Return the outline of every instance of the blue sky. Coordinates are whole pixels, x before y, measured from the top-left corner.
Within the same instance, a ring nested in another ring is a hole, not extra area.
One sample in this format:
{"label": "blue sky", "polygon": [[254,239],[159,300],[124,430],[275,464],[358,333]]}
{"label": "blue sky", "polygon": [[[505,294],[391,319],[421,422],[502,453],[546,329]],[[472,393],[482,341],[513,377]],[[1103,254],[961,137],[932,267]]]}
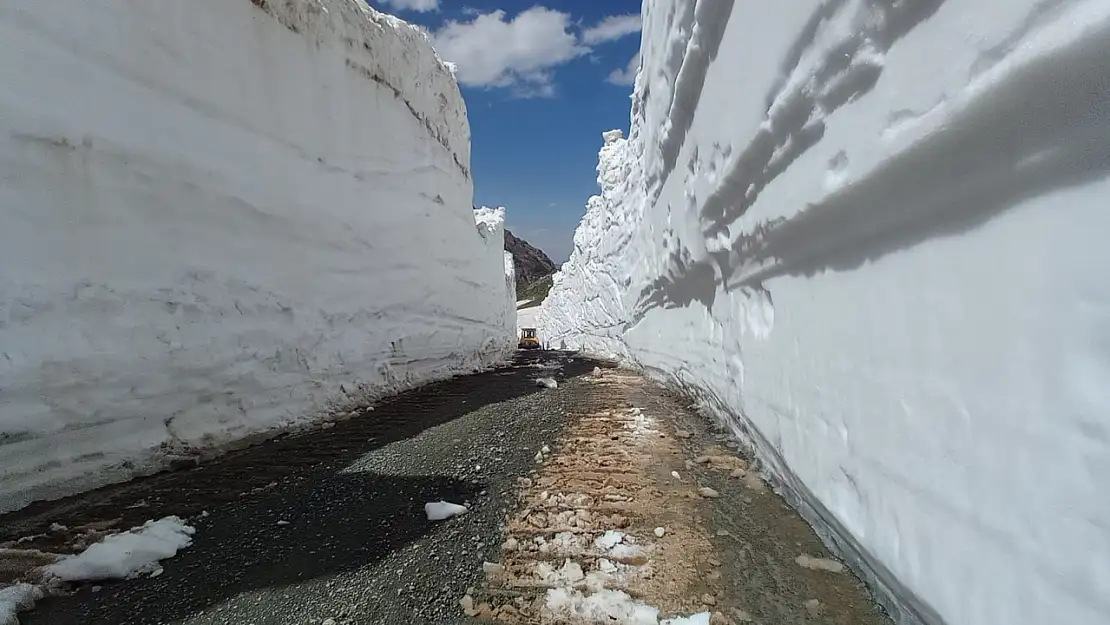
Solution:
{"label": "blue sky", "polygon": [[639,23],[640,0],[548,0],[543,2],[508,0],[369,0],[372,5],[430,30],[441,57],[457,64],[472,133],[472,161],[476,205],[506,206],[509,228],[550,255],[557,262],[565,261],[572,247],[573,231],[584,212],[586,199],[598,192],[595,168],[602,132],[615,128],[628,129],[631,86],[640,42]]}

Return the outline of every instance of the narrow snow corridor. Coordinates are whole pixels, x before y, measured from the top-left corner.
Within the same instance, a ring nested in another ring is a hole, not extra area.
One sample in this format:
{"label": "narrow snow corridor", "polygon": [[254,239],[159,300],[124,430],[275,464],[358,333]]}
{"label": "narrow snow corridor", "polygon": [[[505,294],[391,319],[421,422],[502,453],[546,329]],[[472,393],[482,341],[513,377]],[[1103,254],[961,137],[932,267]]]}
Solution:
{"label": "narrow snow corridor", "polygon": [[[667,0],[475,4],[429,0],[0,0],[0,516],[0,625],[1110,625],[1110,38],[1110,0]],[[599,145],[594,196],[590,168],[580,157]]]}

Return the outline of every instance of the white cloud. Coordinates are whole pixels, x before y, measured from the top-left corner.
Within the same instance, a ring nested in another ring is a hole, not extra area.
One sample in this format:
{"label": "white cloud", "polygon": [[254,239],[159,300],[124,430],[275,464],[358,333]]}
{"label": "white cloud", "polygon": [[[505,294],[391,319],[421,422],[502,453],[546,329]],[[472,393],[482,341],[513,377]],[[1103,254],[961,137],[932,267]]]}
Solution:
{"label": "white cloud", "polygon": [[640,53],[635,54],[624,69],[617,69],[610,73],[607,79],[611,84],[625,86],[630,86],[634,84],[636,76],[640,63]]}
{"label": "white cloud", "polygon": [[439,0],[381,0],[386,4],[396,9],[423,12],[439,10]]}
{"label": "white cloud", "polygon": [[641,27],[641,17],[639,13],[608,16],[596,25],[583,31],[582,40],[587,46],[615,40],[640,31]]}
{"label": "white cloud", "polygon": [[480,15],[469,21],[449,21],[434,34],[434,43],[441,57],[458,64],[458,79],[464,86],[511,87],[518,97],[548,97],[554,94],[551,69],[590,52],[569,30],[570,14],[535,6],[507,21],[502,9]]}

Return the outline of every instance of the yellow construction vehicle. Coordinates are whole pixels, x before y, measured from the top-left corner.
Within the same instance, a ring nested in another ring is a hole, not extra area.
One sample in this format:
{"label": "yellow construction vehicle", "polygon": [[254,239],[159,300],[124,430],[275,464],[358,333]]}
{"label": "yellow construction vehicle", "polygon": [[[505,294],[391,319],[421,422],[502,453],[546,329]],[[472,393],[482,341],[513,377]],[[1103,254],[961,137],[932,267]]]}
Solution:
{"label": "yellow construction vehicle", "polygon": [[521,337],[517,346],[521,349],[537,349],[541,347],[541,345],[537,337],[536,328],[524,328],[521,333]]}

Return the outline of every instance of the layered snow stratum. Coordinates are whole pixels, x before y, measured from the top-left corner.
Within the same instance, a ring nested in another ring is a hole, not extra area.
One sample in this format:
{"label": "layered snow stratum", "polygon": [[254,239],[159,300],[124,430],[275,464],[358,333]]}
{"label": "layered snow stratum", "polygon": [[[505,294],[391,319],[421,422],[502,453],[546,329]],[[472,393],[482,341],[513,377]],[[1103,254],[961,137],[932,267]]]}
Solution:
{"label": "layered snow stratum", "polygon": [[310,420],[332,405],[368,400],[429,380],[484,367],[506,358],[514,343],[513,289],[504,270],[501,214],[474,219],[467,114],[453,75],[420,31],[354,0],[191,0],[187,2],[106,0],[93,9],[78,0],[0,2],[0,272],[0,511],[156,470],[175,456],[210,450]]}
{"label": "layered snow stratum", "polygon": [[827,539],[864,572],[899,622],[996,625],[1105,623],[1110,608],[1110,363],[1110,209],[1110,3],[1105,0],[834,0],[774,3],[677,0],[647,0],[644,5],[642,64],[632,97],[631,134],[607,133],[597,169],[601,194],[590,200],[570,257],[539,314],[540,332],[553,343],[619,357],[689,391],[755,449],[766,471]]}

